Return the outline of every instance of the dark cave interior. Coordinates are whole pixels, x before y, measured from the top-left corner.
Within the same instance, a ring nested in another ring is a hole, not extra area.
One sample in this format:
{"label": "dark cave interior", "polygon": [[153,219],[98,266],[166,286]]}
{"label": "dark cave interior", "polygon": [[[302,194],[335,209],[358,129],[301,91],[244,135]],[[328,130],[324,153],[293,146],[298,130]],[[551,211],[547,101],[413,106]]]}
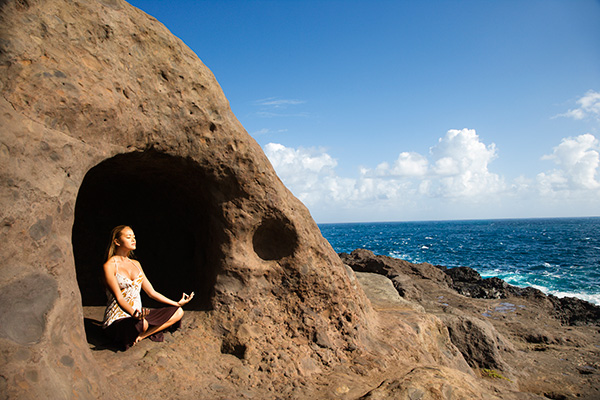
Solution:
{"label": "dark cave interior", "polygon": [[[157,291],[176,301],[180,299],[182,292],[195,292],[195,299],[185,307],[197,310],[210,310],[214,285],[222,257],[218,254],[220,233],[218,226],[215,201],[209,193],[204,171],[197,163],[189,160],[152,151],[119,154],[102,162],[88,171],[81,185],[76,202],[72,241],[78,283],[84,307],[106,305],[106,297],[102,276],[102,267],[112,228],[122,224],[129,225],[135,233],[138,246],[133,257],[140,261],[147,277]],[[157,307],[156,303],[143,294],[144,306]]]}

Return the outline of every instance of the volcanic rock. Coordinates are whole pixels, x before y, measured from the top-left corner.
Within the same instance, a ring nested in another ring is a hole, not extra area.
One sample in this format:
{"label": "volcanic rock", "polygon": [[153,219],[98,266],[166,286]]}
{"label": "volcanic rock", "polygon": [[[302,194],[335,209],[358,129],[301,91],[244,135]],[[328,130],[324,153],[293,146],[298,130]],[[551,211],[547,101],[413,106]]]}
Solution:
{"label": "volcanic rock", "polygon": [[[415,264],[402,260],[374,254],[366,249],[358,249],[349,254],[341,252],[340,257],[349,266],[357,271],[373,270],[391,279],[401,278],[409,283],[411,291],[403,295],[404,300],[415,299],[428,315],[436,315],[448,329],[450,340],[462,354],[469,366],[481,376],[493,380],[497,390],[502,385],[500,398],[510,397],[515,389],[519,390],[518,398],[587,399],[600,399],[600,354],[597,349],[600,344],[600,319],[596,314],[598,307],[582,300],[547,296],[537,289],[515,287],[499,279],[483,279],[475,270],[466,267],[450,268],[435,266],[446,278],[434,275],[431,264]],[[418,397],[426,393],[411,380],[392,378],[363,397],[381,399]],[[478,398],[473,394],[467,394],[470,379],[465,378],[465,384],[458,389],[443,379],[437,385],[432,380],[430,388],[441,398],[450,398],[446,391],[468,398]],[[443,369],[435,372],[438,378],[446,373]],[[494,398],[488,392],[483,398]]]}
{"label": "volcanic rock", "polygon": [[352,284],[345,267],[322,235],[305,207],[284,187],[259,146],[237,121],[215,77],[189,48],[156,20],[121,0],[11,0],[0,2],[0,116],[2,129],[0,152],[2,247],[0,326],[0,392],[11,398],[68,398],[73,392],[79,398],[116,398],[126,385],[95,360],[85,336],[83,307],[100,307],[106,300],[100,278],[104,252],[110,228],[122,223],[133,226],[140,246],[137,255],[157,290],[177,300],[183,291],[196,291],[196,299],[187,309],[208,314],[202,325],[220,353],[216,368],[226,368],[223,359],[238,358],[253,374],[277,369],[291,381],[343,362],[350,362],[356,349],[366,350],[370,322],[369,305],[359,287]]}
{"label": "volcanic rock", "polygon": [[571,297],[558,298],[552,295],[547,296],[537,289],[530,287],[522,288],[511,285],[500,279],[495,277],[483,279],[476,270],[468,267],[446,268],[440,267],[452,280],[451,287],[464,296],[475,298],[492,299],[498,299],[507,298],[512,296],[525,297],[545,305],[553,315],[566,324],[570,325],[593,324],[600,324],[600,307],[580,299]]}
{"label": "volcanic rock", "polygon": [[[283,186],[258,144],[248,135],[232,113],[217,80],[196,55],[159,22],[121,0],[4,0],[0,2],[0,179],[2,259],[0,269],[0,392],[4,398],[98,399],[127,398],[161,399],[304,398],[447,398],[453,397],[518,399],[536,397],[541,390],[558,394],[566,378],[558,378],[548,386],[535,380],[523,387],[518,374],[506,381],[482,376],[448,332],[451,325],[438,316],[446,309],[461,318],[466,315],[450,292],[451,278],[437,267],[382,259],[363,263],[393,276],[391,282],[359,274],[346,267],[322,235],[306,208]],[[110,229],[119,223],[132,226],[138,239],[136,255],[156,289],[174,299],[184,291],[196,291],[179,331],[166,334],[163,344],[145,340],[125,352],[116,351],[100,329],[105,298],[99,276]],[[565,336],[564,343],[590,346],[597,337],[574,331]],[[576,376],[595,379],[594,359],[584,359]],[[430,296],[449,292],[449,305],[436,304]],[[497,356],[512,366],[511,354],[501,347]],[[548,327],[548,338],[561,336]],[[453,329],[453,335],[463,335],[465,330]],[[499,336],[508,334],[494,324]],[[473,313],[483,306],[472,302]],[[487,337],[493,329],[480,330]]]}

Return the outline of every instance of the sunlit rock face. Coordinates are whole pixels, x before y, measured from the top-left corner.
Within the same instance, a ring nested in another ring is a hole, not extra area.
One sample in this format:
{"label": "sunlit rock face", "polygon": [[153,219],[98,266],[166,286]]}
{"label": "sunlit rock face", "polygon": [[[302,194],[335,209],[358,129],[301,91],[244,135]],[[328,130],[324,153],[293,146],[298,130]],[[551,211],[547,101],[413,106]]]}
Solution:
{"label": "sunlit rock face", "polygon": [[[204,399],[273,398],[453,398],[520,398],[516,384],[481,382],[450,337],[443,321],[414,301],[430,306],[426,293],[448,290],[449,278],[431,266],[404,265],[388,282],[385,277],[356,274],[344,264],[324,239],[306,208],[284,187],[262,151],[235,118],[215,78],[192,51],[153,18],[120,0],[0,0],[0,221],[0,393],[7,398],[71,399],[156,398]],[[113,352],[100,346],[88,327],[90,320],[101,319],[105,295],[100,277],[109,231],[116,225],[129,224],[137,235],[137,255],[155,288],[176,300],[183,290],[197,295],[187,307],[182,329],[157,344],[146,339],[126,352]],[[466,319],[449,318],[455,336],[463,333]],[[419,288],[418,280],[426,281],[428,291]]]}
{"label": "sunlit rock face", "polygon": [[[0,340],[2,359],[0,391],[14,396],[57,398],[75,391],[82,399],[108,396],[110,384],[91,356],[83,327],[82,306],[99,306],[105,301],[100,272],[110,229],[117,224],[130,224],[136,232],[139,249],[137,255],[155,286],[168,296],[176,297],[183,291],[196,291],[196,299],[188,308],[211,315],[209,333],[222,340],[222,352],[268,367],[268,354],[284,352],[299,356],[288,363],[291,372],[319,370],[324,358],[334,363],[347,358],[351,350],[361,346],[360,336],[368,324],[362,292],[351,281],[348,272],[319,231],[307,210],[281,183],[261,149],[237,121],[217,81],[196,55],[155,19],[120,0],[89,1],[9,0],[0,5],[0,72],[2,266],[0,272]],[[323,346],[312,346],[317,336]]]}

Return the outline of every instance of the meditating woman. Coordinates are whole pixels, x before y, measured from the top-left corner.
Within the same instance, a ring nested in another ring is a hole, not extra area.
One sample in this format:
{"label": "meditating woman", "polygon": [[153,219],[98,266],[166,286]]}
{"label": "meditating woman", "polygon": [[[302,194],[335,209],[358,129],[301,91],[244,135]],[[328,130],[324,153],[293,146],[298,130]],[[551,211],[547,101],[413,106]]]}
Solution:
{"label": "meditating woman", "polygon": [[[106,261],[103,267],[108,297],[108,304],[105,312],[103,326],[105,332],[126,349],[147,337],[154,341],[163,341],[163,331],[167,329],[176,330],[184,313],[181,307],[189,302],[194,296],[193,291],[189,296],[184,292],[180,301],[176,302],[157,292],[145,275],[139,262],[131,258],[132,251],[136,249],[136,239],[133,231],[129,226],[121,225],[114,228],[111,233],[111,239],[107,252]],[[142,308],[140,292],[142,288],[150,298],[168,305],[168,307],[153,309]]]}

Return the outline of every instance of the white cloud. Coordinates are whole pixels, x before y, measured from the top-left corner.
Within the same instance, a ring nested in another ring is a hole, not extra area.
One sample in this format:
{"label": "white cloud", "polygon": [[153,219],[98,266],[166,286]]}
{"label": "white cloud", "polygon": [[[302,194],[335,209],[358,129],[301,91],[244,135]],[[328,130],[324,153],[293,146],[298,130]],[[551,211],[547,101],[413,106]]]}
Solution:
{"label": "white cloud", "polygon": [[480,141],[479,137],[474,129],[463,129],[461,130],[449,130],[444,138],[440,138],[438,144],[430,149],[434,162],[433,170],[438,180],[438,194],[445,197],[465,197],[470,198],[497,193],[505,189],[505,184],[500,176],[489,171],[488,166],[497,156],[495,144],[486,145]]}
{"label": "white cloud", "polygon": [[258,136],[269,134],[275,134],[284,133],[288,131],[287,129],[280,129],[274,130],[267,128],[264,128],[260,129],[251,133],[251,136],[255,137]]}
{"label": "white cloud", "polygon": [[306,118],[310,116],[308,112],[285,112],[288,108],[306,103],[306,101],[294,99],[281,99],[273,97],[254,101],[254,105],[261,108],[254,114],[257,116],[263,118],[278,118],[295,117]]}
{"label": "white cloud", "polygon": [[505,189],[505,184],[500,176],[489,171],[488,166],[497,156],[495,144],[487,145],[481,142],[475,130],[469,129],[449,130],[445,136],[439,139],[438,144],[430,149],[431,162],[423,155],[413,152],[401,152],[397,160],[391,165],[386,162],[380,163],[373,172],[365,168],[364,176],[385,179],[396,185],[401,185],[404,191],[413,190],[423,195],[434,197],[461,198],[465,200],[477,201],[484,197],[497,193]]}
{"label": "white cloud", "polygon": [[309,114],[305,112],[293,113],[280,113],[268,111],[259,111],[255,113],[255,115],[262,118],[294,118],[298,117],[299,118],[306,118],[310,116]]}
{"label": "white cloud", "polygon": [[577,190],[583,190],[596,189],[600,188],[600,182],[595,178],[599,174],[600,156],[599,151],[600,149],[598,140],[592,135],[588,133],[575,137],[570,137],[563,139],[559,145],[553,149],[553,154],[542,156],[542,159],[554,161],[557,166],[557,168],[545,173],[538,174],[538,181],[541,186],[541,190],[546,193],[550,191]]}
{"label": "white cloud", "polygon": [[426,158],[419,154],[414,152],[401,152],[398,158],[391,167],[385,162],[378,165],[376,169],[376,175],[382,176],[387,175],[398,177],[418,177],[426,175],[428,168],[428,162]]}
{"label": "white cloud", "polygon": [[334,169],[338,163],[323,149],[290,148],[276,143],[268,143],[264,148],[265,153],[271,162],[277,173],[286,185],[301,200],[309,206],[314,205],[327,198],[337,198],[348,191],[346,182],[335,174]]}
{"label": "white cloud", "polygon": [[305,101],[293,99],[279,99],[275,97],[265,99],[257,100],[256,99],[255,104],[261,106],[266,106],[270,107],[279,108],[285,107],[291,105],[295,105],[304,104]]}
{"label": "white cloud", "polygon": [[497,175],[488,171],[488,165],[496,156],[495,146],[482,144],[474,130],[450,130],[431,151],[435,161],[432,169],[426,157],[416,152],[401,152],[392,165],[386,162],[381,163],[374,169],[362,168],[357,178],[345,178],[338,176],[335,170],[337,163],[324,149],[289,148],[280,144],[270,143],[265,146],[265,152],[280,177],[298,198],[306,202],[309,207],[324,202],[339,202],[339,206],[346,207],[350,204],[358,206],[374,205],[398,206],[411,202],[418,201],[414,196],[459,198],[470,201],[475,201],[502,190],[504,186],[502,179]]}
{"label": "white cloud", "polygon": [[508,185],[503,177],[490,171],[489,166],[498,156],[495,144],[484,144],[473,129],[451,130],[431,148],[428,157],[414,152],[400,152],[396,161],[380,163],[373,169],[362,166],[354,177],[341,177],[337,171],[338,162],[322,148],[291,148],[271,142],[263,148],[281,179],[296,196],[307,205],[318,221],[358,221],[452,218],[526,217],[532,216],[598,214],[600,160],[598,139],[589,134],[566,138],[542,159],[553,161],[556,168],[528,177],[524,173]]}
{"label": "white cloud", "polygon": [[577,100],[579,107],[569,110],[565,113],[557,115],[557,117],[565,117],[572,118],[576,120],[581,120],[585,118],[590,117],[600,119],[600,93],[593,90],[589,90],[584,96]]}
{"label": "white cloud", "polygon": [[270,130],[266,128],[263,128],[259,130],[251,133],[252,136],[257,136],[267,134],[271,131]]}

